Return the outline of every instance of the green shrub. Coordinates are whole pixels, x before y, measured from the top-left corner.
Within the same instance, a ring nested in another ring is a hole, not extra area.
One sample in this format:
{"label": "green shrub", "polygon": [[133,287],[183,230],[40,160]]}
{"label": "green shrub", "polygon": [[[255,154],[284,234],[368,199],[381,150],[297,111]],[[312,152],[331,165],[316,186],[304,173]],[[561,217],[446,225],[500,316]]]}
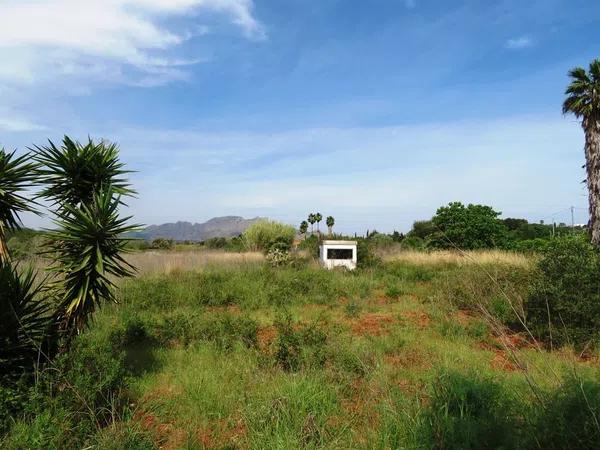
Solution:
{"label": "green shrub", "polygon": [[174,248],[175,247],[175,243],[173,239],[159,238],[157,238],[152,240],[150,244],[150,248],[153,249],[166,250],[170,250]]}
{"label": "green shrub", "polygon": [[540,276],[536,282],[525,304],[528,325],[537,336],[546,342],[552,342],[557,345],[572,343],[580,347],[590,342],[594,343],[598,341],[600,326],[600,251],[591,244],[582,235],[553,239],[538,265]]}
{"label": "green shrub", "polygon": [[286,314],[278,319],[275,323],[278,333],[276,344],[275,360],[285,371],[296,371],[303,367],[321,367],[325,363],[327,338],[326,334],[314,324],[302,326],[294,323],[290,315]]}
{"label": "green shrub", "polygon": [[419,435],[421,440],[426,442],[428,448],[445,449],[480,449],[517,448],[519,440],[519,421],[515,412],[519,411],[519,407],[498,382],[471,374],[465,375],[455,372],[444,372],[434,381],[431,393],[431,401],[427,409],[423,411],[422,429]]}
{"label": "green shrub", "polygon": [[244,231],[242,236],[248,250],[258,250],[266,252],[270,250],[274,246],[281,250],[288,250],[290,249],[296,234],[296,230],[293,226],[273,221],[263,220],[254,223]]}
{"label": "green shrub", "polygon": [[537,447],[547,449],[595,449],[600,447],[600,425],[598,421],[600,417],[600,384],[596,381],[578,379],[574,377],[569,377],[560,386],[550,393],[546,404],[542,407],[535,423]]}
{"label": "green shrub", "polygon": [[367,239],[358,239],[357,252],[357,266],[360,268],[372,268],[381,265],[381,259],[376,253],[376,249],[374,243]]}

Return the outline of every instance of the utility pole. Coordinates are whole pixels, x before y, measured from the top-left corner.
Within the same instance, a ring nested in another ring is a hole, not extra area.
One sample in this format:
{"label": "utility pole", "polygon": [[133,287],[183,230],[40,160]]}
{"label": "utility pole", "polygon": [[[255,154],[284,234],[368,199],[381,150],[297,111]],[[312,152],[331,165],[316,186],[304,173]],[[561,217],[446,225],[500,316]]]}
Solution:
{"label": "utility pole", "polygon": [[572,227],[571,225],[572,231],[573,233],[574,231],[574,206],[572,206],[570,207],[571,215],[571,221]]}

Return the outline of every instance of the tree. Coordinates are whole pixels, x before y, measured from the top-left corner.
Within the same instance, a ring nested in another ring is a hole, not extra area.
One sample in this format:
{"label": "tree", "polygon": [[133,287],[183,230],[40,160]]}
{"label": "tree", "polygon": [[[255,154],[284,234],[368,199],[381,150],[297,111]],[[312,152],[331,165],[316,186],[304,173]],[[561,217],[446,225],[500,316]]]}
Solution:
{"label": "tree", "polygon": [[308,222],[310,223],[311,227],[311,234],[313,233],[314,229],[314,224],[316,221],[316,214],[312,213],[311,212],[308,216]]}
{"label": "tree", "polygon": [[308,222],[305,220],[304,220],[300,223],[299,230],[300,234],[304,236],[306,236],[306,235],[308,228]]}
{"label": "tree", "polygon": [[326,224],[328,228],[328,231],[329,235],[332,235],[332,230],[335,223],[335,220],[333,216],[328,216],[326,219]]}
{"label": "tree", "polygon": [[572,69],[569,73],[571,81],[565,92],[566,97],[562,108],[563,114],[572,113],[578,119],[582,120],[581,124],[585,135],[585,152],[587,179],[589,210],[590,217],[589,222],[589,228],[592,242],[596,245],[600,245],[600,58],[590,62],[588,73],[584,68],[579,67]]}
{"label": "tree", "polygon": [[315,221],[317,224],[317,231],[320,233],[319,225],[323,218],[321,214],[317,212],[314,216],[315,220]]}
{"label": "tree", "polygon": [[495,211],[489,206],[469,204],[466,208],[461,202],[454,202],[438,209],[432,220],[438,231],[429,237],[431,246],[441,248],[479,249],[500,247],[506,245],[507,227],[497,218],[501,213]]}

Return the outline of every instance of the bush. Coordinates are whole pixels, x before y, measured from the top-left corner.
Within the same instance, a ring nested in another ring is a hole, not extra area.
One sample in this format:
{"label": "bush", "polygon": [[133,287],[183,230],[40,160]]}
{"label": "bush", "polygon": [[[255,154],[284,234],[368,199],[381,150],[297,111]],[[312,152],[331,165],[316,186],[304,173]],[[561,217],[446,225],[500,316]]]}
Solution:
{"label": "bush", "polygon": [[553,239],[538,264],[540,276],[536,282],[525,304],[526,315],[528,324],[536,336],[546,342],[560,345],[571,342],[578,347],[597,342],[600,328],[600,251],[591,244],[582,235]]}
{"label": "bush", "polygon": [[510,398],[500,384],[492,380],[471,375],[466,376],[456,372],[443,372],[434,383],[431,394],[431,403],[423,413],[422,428],[419,438],[427,441],[428,448],[445,449],[483,449],[516,448],[519,441],[517,412],[519,408],[514,398]]}
{"label": "bush", "polygon": [[277,349],[275,355],[276,362],[286,371],[294,371],[298,370],[302,367],[320,367],[325,363],[326,357],[326,349],[327,337],[325,333],[313,324],[308,326],[299,326],[293,322],[290,314],[284,316],[279,318],[275,323],[278,332],[278,336],[276,344]]}
{"label": "bush", "polygon": [[281,250],[288,250],[290,249],[296,234],[296,230],[293,226],[273,221],[263,220],[255,223],[245,230],[242,235],[247,249],[255,251],[258,250],[267,252],[274,246]]}
{"label": "bush", "polygon": [[587,380],[581,380],[573,377],[567,379],[556,389],[550,393],[549,398],[536,421],[536,439],[538,448],[551,449],[589,449],[600,448],[600,426],[597,421],[600,416],[600,384]]}
{"label": "bush", "polygon": [[170,250],[174,248],[175,244],[173,239],[157,238],[151,241],[150,248],[153,249],[166,250]]}
{"label": "bush", "polygon": [[357,249],[357,266],[360,268],[370,268],[379,266],[381,263],[381,258],[378,257],[375,251],[375,245],[368,239],[359,239]]}

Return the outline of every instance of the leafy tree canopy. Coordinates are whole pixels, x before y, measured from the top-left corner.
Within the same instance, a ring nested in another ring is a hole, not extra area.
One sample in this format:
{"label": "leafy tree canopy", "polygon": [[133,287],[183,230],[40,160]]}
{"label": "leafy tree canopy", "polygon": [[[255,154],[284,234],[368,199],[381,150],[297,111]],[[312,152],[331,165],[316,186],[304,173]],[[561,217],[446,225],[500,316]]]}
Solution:
{"label": "leafy tree canopy", "polygon": [[466,206],[459,202],[453,202],[438,209],[431,221],[437,230],[430,238],[430,245],[437,248],[446,248],[477,249],[500,247],[505,244],[507,236],[507,228],[498,217],[501,213],[496,211],[490,206],[471,204]]}

